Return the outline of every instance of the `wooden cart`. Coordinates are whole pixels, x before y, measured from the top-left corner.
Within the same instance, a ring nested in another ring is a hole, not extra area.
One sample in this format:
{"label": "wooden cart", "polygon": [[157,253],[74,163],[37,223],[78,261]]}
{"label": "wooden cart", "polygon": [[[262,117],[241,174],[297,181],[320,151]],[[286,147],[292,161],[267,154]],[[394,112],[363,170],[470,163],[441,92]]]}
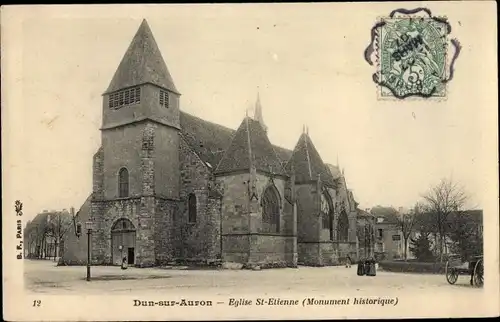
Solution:
{"label": "wooden cart", "polygon": [[475,256],[468,261],[462,261],[461,256],[451,256],[446,263],[445,270],[446,278],[449,284],[454,284],[457,282],[459,275],[466,275],[471,276],[471,284],[479,287],[483,287],[484,277],[484,268],[483,255],[479,256]]}

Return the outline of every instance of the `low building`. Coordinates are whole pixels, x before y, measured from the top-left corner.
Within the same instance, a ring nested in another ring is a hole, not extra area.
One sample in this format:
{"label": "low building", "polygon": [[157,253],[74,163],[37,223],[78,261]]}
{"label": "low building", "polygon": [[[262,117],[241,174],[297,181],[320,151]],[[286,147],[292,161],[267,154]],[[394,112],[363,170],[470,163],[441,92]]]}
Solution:
{"label": "low building", "polygon": [[61,245],[62,253],[58,265],[87,265],[87,260],[88,242],[84,224],[90,220],[90,215],[91,195],[90,195],[72,219],[71,225]]}
{"label": "low building", "polygon": [[[405,259],[405,248],[404,239],[399,220],[399,216],[409,210],[401,209],[397,210],[391,207],[382,207],[378,206],[371,209],[371,213],[374,217],[375,223],[374,239],[375,243],[374,248],[375,258],[378,260],[386,260]],[[407,258],[411,258],[411,255],[409,251],[409,239],[406,250]]]}
{"label": "low building", "polygon": [[68,229],[74,211],[72,207],[69,211],[65,209],[59,211],[55,210],[44,210],[36,216],[33,220],[29,221],[24,229],[24,254],[25,258],[35,258],[40,259],[61,257],[61,249],[60,244],[64,237]]}

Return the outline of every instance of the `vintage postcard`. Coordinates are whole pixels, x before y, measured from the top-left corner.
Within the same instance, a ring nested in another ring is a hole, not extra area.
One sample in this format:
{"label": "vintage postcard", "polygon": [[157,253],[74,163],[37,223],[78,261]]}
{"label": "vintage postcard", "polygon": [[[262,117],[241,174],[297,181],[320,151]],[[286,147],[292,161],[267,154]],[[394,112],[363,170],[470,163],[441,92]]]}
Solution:
{"label": "vintage postcard", "polygon": [[3,318],[10,321],[94,321],[407,318],[499,316],[498,104],[496,3],[488,1],[146,5],[7,6],[1,8],[2,206]]}

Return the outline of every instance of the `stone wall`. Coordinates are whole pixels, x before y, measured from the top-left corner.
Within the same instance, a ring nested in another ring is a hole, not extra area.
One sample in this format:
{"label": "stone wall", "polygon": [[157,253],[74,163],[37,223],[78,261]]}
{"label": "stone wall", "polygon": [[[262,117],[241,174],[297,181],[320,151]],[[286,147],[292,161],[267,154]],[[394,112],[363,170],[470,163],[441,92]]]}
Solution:
{"label": "stone wall", "polygon": [[320,251],[319,264],[325,266],[333,265],[337,265],[340,263],[339,260],[339,254],[338,250],[339,246],[337,242],[323,242],[319,244]]}
{"label": "stone wall", "polygon": [[[296,235],[296,216],[295,207],[285,199],[285,190],[286,182],[285,178],[276,177],[272,178],[266,174],[248,171],[248,173],[241,173],[217,178],[217,182],[223,187],[222,210],[223,261],[235,261],[239,263],[246,263],[266,265],[270,264],[284,266],[296,266],[297,262]],[[261,197],[265,190],[271,186],[279,193],[280,211],[280,226],[278,232],[269,232],[263,227]]]}
{"label": "stone wall", "polygon": [[[206,165],[183,139],[180,140],[180,179],[181,183],[180,198],[181,207],[175,221],[176,231],[176,242],[178,249],[176,253],[179,259],[196,262],[211,262],[220,257],[221,248],[220,231],[221,196],[213,195],[211,190],[214,186],[215,182],[212,178],[211,170]],[[196,222],[190,223],[188,219],[188,199],[190,194],[194,194],[196,198]]]}
{"label": "stone wall", "polygon": [[[62,252],[59,262],[60,265],[87,265],[88,237],[85,230],[85,222],[89,221],[91,208],[91,197],[89,197],[81,207],[68,230],[64,235],[61,246]],[[76,236],[75,227],[76,223],[80,223],[82,228],[80,237]]]}
{"label": "stone wall", "polygon": [[[92,237],[92,261],[96,264],[112,264],[111,229],[114,223],[119,219],[124,218],[130,220],[134,226],[137,233],[140,229],[139,222],[139,215],[141,211],[141,198],[130,198],[128,199],[101,201],[93,200],[91,206],[92,221],[94,222],[94,228]],[[136,249],[136,263],[138,253]],[[136,248],[140,247],[138,242],[137,244]]]}
{"label": "stone wall", "polygon": [[176,234],[178,234],[177,230],[174,224],[174,216],[179,211],[178,202],[166,199],[161,199],[157,198],[155,206],[154,242],[155,264],[158,265],[165,265],[176,258]]}
{"label": "stone wall", "polygon": [[[297,219],[298,242],[315,242],[319,241],[320,224],[321,225],[318,206],[316,200],[315,185],[311,184],[304,184],[300,185],[296,185]],[[300,258],[300,251],[299,256]]]}
{"label": "stone wall", "polygon": [[251,235],[250,240],[250,246],[251,250],[248,262],[259,265],[264,267],[268,264],[278,264],[281,266],[294,266],[294,262],[289,259],[294,255],[286,252],[291,250],[290,249],[289,245],[294,242],[294,237],[264,235]]}
{"label": "stone wall", "polygon": [[160,106],[159,101],[159,94],[160,88],[151,84],[146,84],[139,86],[141,91],[141,99],[139,103],[127,106],[117,109],[109,109],[109,95],[103,95],[103,127],[110,127],[147,118],[153,118],[163,123],[171,125],[175,127],[179,127],[179,96],[173,93],[169,93],[169,106],[168,108]]}
{"label": "stone wall", "polygon": [[320,246],[318,242],[303,242],[297,241],[298,255],[298,265],[315,266],[320,266],[319,260],[320,254],[319,250]]}
{"label": "stone wall", "polygon": [[180,196],[180,190],[181,182],[179,174],[179,170],[182,166],[181,159],[182,148],[180,148],[181,141],[179,131],[176,129],[160,125],[155,125],[154,132],[154,191],[156,196],[164,198],[178,199]]}
{"label": "stone wall", "polygon": [[142,141],[143,131],[145,127],[145,123],[139,123],[102,131],[102,144],[104,157],[103,162],[103,187],[105,199],[113,199],[118,198],[118,174],[120,169],[124,167],[128,170],[129,176],[129,196],[136,197],[141,195],[143,190],[142,184],[143,182],[142,163],[142,159],[140,155],[142,148]]}
{"label": "stone wall", "polygon": [[222,235],[222,251],[223,249],[222,257],[222,261],[226,262],[243,263],[247,263],[249,259],[249,252],[250,238],[248,234],[233,234],[235,235],[227,234]]}

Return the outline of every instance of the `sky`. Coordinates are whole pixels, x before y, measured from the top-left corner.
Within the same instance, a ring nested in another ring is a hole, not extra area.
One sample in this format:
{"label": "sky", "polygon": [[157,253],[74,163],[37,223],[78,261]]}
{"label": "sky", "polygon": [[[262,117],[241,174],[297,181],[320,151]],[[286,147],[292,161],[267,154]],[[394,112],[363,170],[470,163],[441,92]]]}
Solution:
{"label": "sky", "polygon": [[[491,155],[484,153],[496,132],[489,128],[496,97],[491,95],[491,67],[482,63],[487,59],[496,60],[485,39],[467,31],[470,25],[480,31],[495,26],[474,16],[474,10],[460,11],[450,19],[453,34],[464,46],[457,62],[455,78],[449,85],[447,98],[443,100],[379,100],[372,78],[375,68],[364,61],[363,53],[370,41],[370,30],[379,16],[387,15],[394,8],[383,2],[361,11],[363,4],[309,4],[289,5],[216,5],[145,7],[117,6],[110,10],[97,6],[86,9],[63,7],[41,7],[26,12],[10,29],[11,38],[2,35],[2,40],[11,41],[10,52],[1,54],[11,63],[2,65],[2,71],[8,73],[11,90],[1,93],[7,103],[2,112],[3,149],[9,154],[2,167],[9,180],[2,183],[9,188],[11,198],[22,200],[28,219],[45,209],[79,208],[92,191],[92,157],[100,145],[100,129],[102,118],[102,95],[143,18],[147,20],[181,96],[181,110],[197,116],[236,129],[249,109],[253,108],[259,91],[269,138],[273,144],[293,149],[305,125],[324,162],[340,165],[344,169],[347,183],[362,209],[378,205],[411,207],[428,188],[447,176],[462,184],[471,197],[471,205],[481,207],[484,202],[484,186],[490,184]],[[440,4],[435,4],[433,11],[440,15]]]}

